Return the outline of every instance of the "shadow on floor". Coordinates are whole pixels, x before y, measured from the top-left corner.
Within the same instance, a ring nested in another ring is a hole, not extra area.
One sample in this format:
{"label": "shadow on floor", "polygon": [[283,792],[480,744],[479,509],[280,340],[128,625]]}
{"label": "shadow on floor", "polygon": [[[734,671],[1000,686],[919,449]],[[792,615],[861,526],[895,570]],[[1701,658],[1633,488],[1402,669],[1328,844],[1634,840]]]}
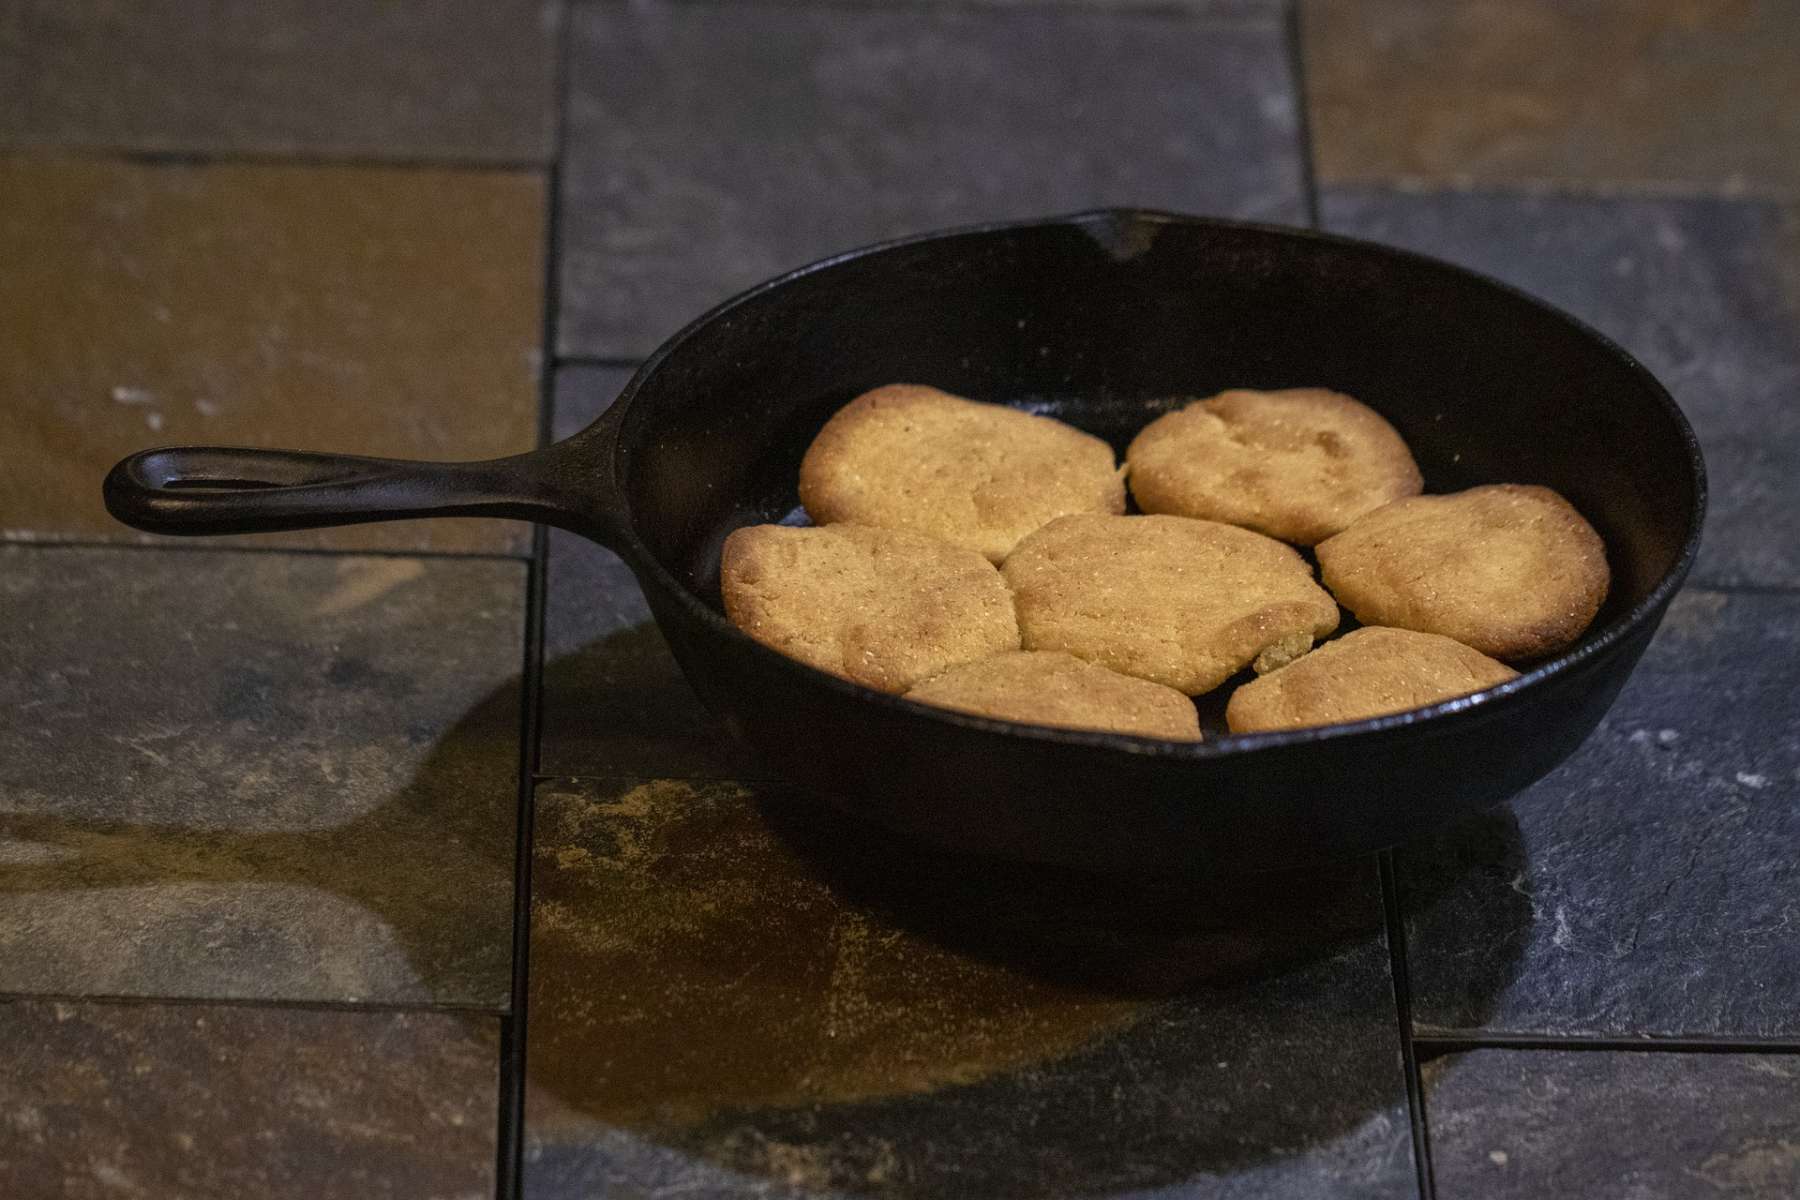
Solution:
{"label": "shadow on floor", "polygon": [[[1307,1160],[1306,1170],[1410,1175],[1409,1146],[1379,888],[1372,862],[1254,879],[1145,883],[951,855],[913,844],[780,785],[615,779],[540,787],[535,845],[528,1122],[539,1195],[770,1187],[775,1194],[986,1195],[1097,1194]],[[1490,997],[1510,981],[1532,917],[1528,897],[1516,891],[1487,955]],[[1524,870],[1516,823],[1504,810],[1480,819],[1512,871]],[[1459,876],[1451,871],[1406,897],[1415,910],[1431,905]],[[603,641],[549,666],[592,673]],[[640,655],[640,630],[614,636]]]}
{"label": "shadow on floor", "polygon": [[[45,960],[38,984],[52,990],[144,995],[423,1002],[503,1010],[510,996],[519,686],[516,678],[485,696],[434,743],[414,776],[382,802],[340,826],[286,830],[233,829],[0,810],[0,839],[13,839],[13,853],[0,858],[0,897],[135,888],[112,905],[41,905],[26,915],[37,922],[15,939],[10,954],[19,970],[21,954]],[[333,900],[347,901],[377,918],[393,938],[376,945],[365,928],[341,929],[345,908]],[[300,890],[271,901],[278,885],[324,894],[314,898]],[[227,806],[214,795],[206,806],[215,819]],[[221,793],[232,783],[228,776],[210,782]],[[131,796],[121,793],[116,806],[129,812]],[[351,761],[334,764],[338,771],[355,771]],[[181,771],[178,759],[158,769]],[[245,812],[247,826],[263,814]]]}

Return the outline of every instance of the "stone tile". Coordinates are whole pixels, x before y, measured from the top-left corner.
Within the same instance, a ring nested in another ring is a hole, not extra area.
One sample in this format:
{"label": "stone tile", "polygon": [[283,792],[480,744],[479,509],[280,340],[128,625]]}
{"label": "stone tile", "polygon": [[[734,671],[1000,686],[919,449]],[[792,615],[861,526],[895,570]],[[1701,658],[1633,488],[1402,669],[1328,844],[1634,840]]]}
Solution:
{"label": "stone tile", "polygon": [[496,1149],[498,1031],[495,1019],[448,1015],[14,1000],[0,1005],[0,1194],[20,1198],[55,1196],[71,1200],[126,1196],[204,1198],[436,1197],[442,1200],[475,1200],[493,1195]]}
{"label": "stone tile", "polygon": [[1645,0],[1630,4],[1576,4],[1548,0],[1302,0],[1302,45],[1317,172],[1323,182],[1450,181],[1623,185],[1795,195],[1800,192],[1800,24],[1789,0]]}
{"label": "stone tile", "polygon": [[[431,170],[162,165],[0,156],[0,327],[7,331],[7,353],[0,356],[0,438],[12,465],[0,480],[0,537],[146,539],[111,520],[100,504],[99,481],[117,458],[146,446],[187,443],[286,446],[397,457],[477,459],[530,448],[536,427],[542,276],[542,183],[535,175]],[[529,539],[522,526],[461,521],[368,526],[261,538],[269,544],[522,553]]]}
{"label": "stone tile", "polygon": [[553,153],[555,60],[559,7],[550,0],[438,0],[422,4],[319,4],[293,0],[22,0],[0,15],[0,145],[119,148],[155,152],[352,156],[394,160],[449,159],[482,162],[547,161]]}
{"label": "stone tile", "polygon": [[603,414],[633,376],[636,367],[584,364],[572,364],[557,368],[554,381],[551,418],[552,435],[555,440],[567,439],[586,428]]}
{"label": "stone tile", "polygon": [[[684,679],[653,620],[633,575],[615,554],[577,535],[554,529],[549,534],[539,766],[545,773],[567,775],[648,775],[689,778],[764,778],[769,772],[706,711]],[[632,369],[584,366],[559,368],[555,383],[554,434],[566,438],[596,419],[629,380]]]}
{"label": "stone tile", "polygon": [[582,5],[573,12],[559,346],[563,354],[638,357],[718,300],[789,267],[878,239],[982,220],[1049,215],[1111,203],[1299,222],[1305,218],[1295,103],[1279,21],[1191,13],[922,8],[865,9],[736,3],[729,5]]}
{"label": "stone tile", "polygon": [[[1795,736],[1793,698],[1800,685],[1800,594],[1684,593],[1610,715],[1572,760],[1514,802],[1523,848],[1479,826],[1398,855],[1401,888],[1439,897],[1415,907],[1407,927],[1415,1020],[1421,1032],[1484,1030],[1539,1034],[1794,1036],[1800,1026],[1800,811],[1800,739]],[[1522,923],[1503,913],[1528,904],[1533,919]],[[1497,982],[1498,964],[1514,959],[1511,982]]]}
{"label": "stone tile", "polygon": [[595,1195],[684,1196],[1197,1195],[1232,1197],[1411,1197],[1410,1140],[1375,881],[1364,865],[1296,885],[1155,890],[999,863],[958,861],[820,810],[780,786],[628,779],[540,784],[534,840],[531,1008],[524,1195],[538,1199]]}
{"label": "stone tile", "polygon": [[0,709],[9,715],[0,726],[0,992],[415,1002],[504,1009],[508,996],[525,566],[513,562],[161,550],[13,547],[0,549]]}
{"label": "stone tile", "polygon": [[1474,193],[1405,194],[1361,189],[1330,189],[1322,198],[1327,227],[1443,256],[1507,280],[1591,322],[1639,356],[1674,393],[1700,434],[1710,474],[1709,520],[1695,578],[1712,583],[1800,584],[1800,479],[1792,467],[1800,451],[1800,247],[1800,209],[1746,202],[1656,200],[1616,201]]}
{"label": "stone tile", "polygon": [[1480,1050],[1427,1064],[1424,1070],[1437,1195],[1442,1197],[1525,1198],[1572,1196],[1641,1198],[1727,1196],[1743,1200],[1786,1200],[1800,1191],[1800,1058],[1778,1055]]}

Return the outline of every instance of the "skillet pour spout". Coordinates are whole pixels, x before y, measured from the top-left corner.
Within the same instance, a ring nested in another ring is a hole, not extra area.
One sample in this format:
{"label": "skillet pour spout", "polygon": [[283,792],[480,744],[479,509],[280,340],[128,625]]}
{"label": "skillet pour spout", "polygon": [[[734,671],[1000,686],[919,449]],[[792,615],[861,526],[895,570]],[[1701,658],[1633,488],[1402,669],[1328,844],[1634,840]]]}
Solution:
{"label": "skillet pour spout", "polygon": [[[103,485],[108,510],[131,526],[164,535],[246,533],[426,516],[493,516],[558,524],[610,547],[632,568],[682,669],[704,702],[781,772],[832,802],[944,848],[1133,875],[1277,869],[1359,854],[1416,836],[1518,793],[1571,753],[1600,721],[1643,651],[1695,557],[1705,505],[1704,466],[1691,428],[1662,386],[1623,350],[1578,321],[1501,283],[1421,255],[1313,232],[1129,209],[928,234],[845,253],[752,288],[700,317],[655,351],[595,425],[546,449],[486,462],[428,464],[295,451],[182,447],[148,450],[118,463]],[[1596,621],[1579,644],[1496,688],[1420,710],[1331,727],[1183,743],[1010,724],[918,705],[811,670],[750,641],[725,621],[718,600],[719,547],[731,529],[794,515],[799,458],[828,415],[862,390],[907,381],[1048,413],[1109,441],[1119,452],[1143,424],[1188,398],[1235,388],[1327,387],[1354,395],[1383,414],[1411,445],[1431,492],[1495,482],[1544,483],[1570,498],[1606,540],[1614,584]]]}

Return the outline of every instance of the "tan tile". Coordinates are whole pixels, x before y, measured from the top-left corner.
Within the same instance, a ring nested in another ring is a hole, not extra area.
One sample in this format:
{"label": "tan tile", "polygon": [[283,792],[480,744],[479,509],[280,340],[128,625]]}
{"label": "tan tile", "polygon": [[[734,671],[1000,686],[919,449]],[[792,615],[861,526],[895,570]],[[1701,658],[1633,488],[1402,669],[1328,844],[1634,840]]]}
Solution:
{"label": "tan tile", "polygon": [[542,162],[553,150],[553,81],[559,10],[557,0],[433,0],[429,3],[320,3],[316,0],[10,0],[0,8],[0,145],[92,146],[157,151],[336,155],[398,160],[435,159],[488,162]]}
{"label": "tan tile", "polygon": [[[7,339],[0,363],[0,530],[9,538],[62,537],[145,540],[111,520],[100,503],[99,481],[118,457],[155,444],[200,443],[282,446],[426,459],[483,458],[527,449],[535,439],[541,327],[543,181],[536,174],[380,168],[153,165],[20,156],[0,159],[0,325]],[[523,549],[523,527],[499,522],[441,521],[264,536],[258,540],[284,545],[503,552]]]}
{"label": "tan tile", "polygon": [[1319,178],[1328,183],[1406,180],[1644,186],[1783,194],[1800,193],[1800,12],[1790,0],[1646,0],[1640,3],[1541,0],[1305,0],[1302,39]]}

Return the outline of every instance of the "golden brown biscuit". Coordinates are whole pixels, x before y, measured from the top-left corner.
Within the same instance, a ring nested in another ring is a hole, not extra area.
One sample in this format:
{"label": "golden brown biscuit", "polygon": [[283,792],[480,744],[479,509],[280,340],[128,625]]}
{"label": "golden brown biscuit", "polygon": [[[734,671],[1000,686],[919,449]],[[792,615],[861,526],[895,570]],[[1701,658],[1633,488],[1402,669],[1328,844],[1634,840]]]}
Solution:
{"label": "golden brown biscuit", "polygon": [[1499,659],[1524,660],[1551,654],[1570,645],[1592,621],[1607,592],[1610,577],[1603,542],[1586,520],[1556,492],[1541,486],[1504,484],[1478,487],[1452,495],[1411,497],[1376,509],[1316,549],[1325,585],[1363,622],[1442,634]]}
{"label": "golden brown biscuit", "polygon": [[1074,515],[1058,519],[1023,540],[1001,569],[1013,591],[1025,649],[1064,651],[1119,672],[1161,683],[1190,695],[1205,693],[1260,656],[1259,670],[1273,669],[1337,626],[1339,611],[1296,550],[1262,535],[1226,524],[1175,517]]}
{"label": "golden brown biscuit", "polygon": [[1020,647],[1020,638],[1010,595],[997,569],[976,552],[915,534],[843,524],[813,529],[766,525],[736,529],[724,543],[720,585],[728,618],[754,639],[804,663],[878,690],[898,693],[948,667]]}
{"label": "golden brown biscuit", "polygon": [[1016,651],[955,667],[914,687],[906,696],[920,702],[999,719],[1042,725],[1105,731],[1176,740],[1200,740],[1197,709],[1185,695],[1169,687],[1114,672],[1062,652]]}
{"label": "golden brown biscuit", "polygon": [[1230,390],[1164,415],[1140,431],[1126,452],[1131,490],[1143,511],[1207,519],[1243,526],[1291,542],[1312,545],[1346,528],[1355,518],[1390,501],[1421,492],[1422,478],[1406,444],[1386,419],[1349,396],[1315,387],[1274,391]]}
{"label": "golden brown biscuit", "polygon": [[859,396],[829,419],[804,456],[799,475],[799,498],[816,523],[848,522],[917,532],[973,549],[998,564],[1022,537],[1058,516],[1077,512],[1123,513],[1125,505],[1124,485],[1111,448],[1105,442],[1058,421],[993,404],[975,402],[928,387],[890,384]]}
{"label": "golden brown biscuit", "polygon": [[1491,687],[1517,676],[1517,671],[1446,636],[1369,625],[1330,642],[1287,666],[1236,688],[1226,708],[1227,725],[1234,732],[1277,730],[1333,724],[1409,710]]}

